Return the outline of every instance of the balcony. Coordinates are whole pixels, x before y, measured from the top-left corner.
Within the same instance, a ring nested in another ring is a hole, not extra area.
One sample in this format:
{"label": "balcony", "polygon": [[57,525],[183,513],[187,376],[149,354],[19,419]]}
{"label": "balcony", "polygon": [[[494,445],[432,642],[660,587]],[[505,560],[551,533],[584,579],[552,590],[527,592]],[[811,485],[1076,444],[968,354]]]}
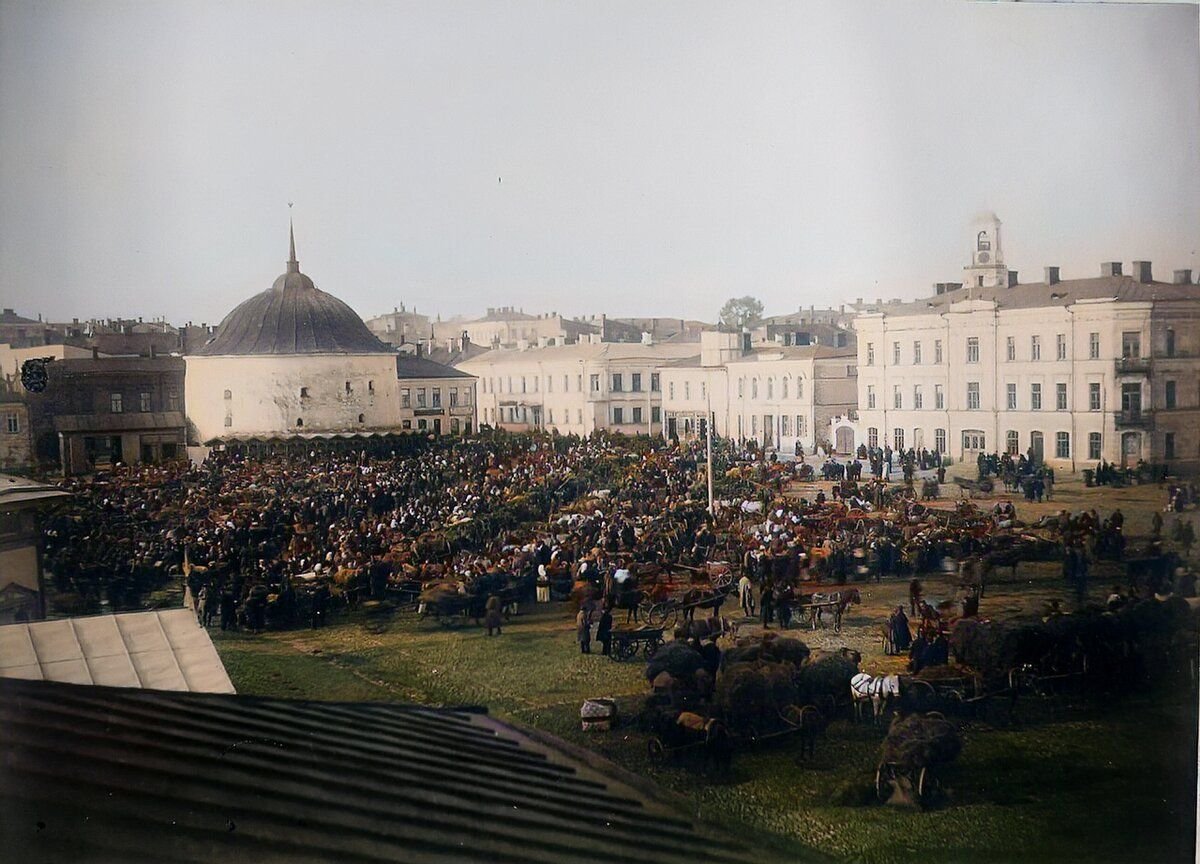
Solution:
{"label": "balcony", "polygon": [[1153,415],[1149,413],[1139,410],[1123,410],[1117,412],[1115,418],[1115,424],[1118,429],[1126,428],[1132,429],[1153,430]]}
{"label": "balcony", "polygon": [[1142,357],[1123,357],[1115,360],[1115,371],[1117,375],[1148,375],[1151,373],[1152,363],[1151,359]]}

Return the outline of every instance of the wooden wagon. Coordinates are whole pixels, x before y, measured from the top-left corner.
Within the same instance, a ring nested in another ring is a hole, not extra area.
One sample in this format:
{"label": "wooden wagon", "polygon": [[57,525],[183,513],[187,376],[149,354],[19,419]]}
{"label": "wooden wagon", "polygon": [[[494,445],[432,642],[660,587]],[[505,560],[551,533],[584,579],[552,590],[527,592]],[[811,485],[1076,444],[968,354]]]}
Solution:
{"label": "wooden wagon", "polygon": [[612,641],[610,653],[610,659],[616,662],[623,662],[633,659],[640,651],[646,659],[651,658],[664,643],[664,628],[644,626],[639,628],[627,629],[615,629],[611,631]]}

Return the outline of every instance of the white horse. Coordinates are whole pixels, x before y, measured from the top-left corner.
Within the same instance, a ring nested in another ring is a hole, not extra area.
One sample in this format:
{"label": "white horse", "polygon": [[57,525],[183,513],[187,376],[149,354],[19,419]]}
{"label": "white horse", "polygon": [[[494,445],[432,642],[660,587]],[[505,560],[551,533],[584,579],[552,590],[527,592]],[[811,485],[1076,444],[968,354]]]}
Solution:
{"label": "white horse", "polygon": [[892,675],[875,677],[861,672],[851,677],[850,690],[856,719],[861,720],[862,710],[865,704],[870,704],[873,712],[873,721],[877,722],[882,715],[892,697],[900,697],[900,676]]}

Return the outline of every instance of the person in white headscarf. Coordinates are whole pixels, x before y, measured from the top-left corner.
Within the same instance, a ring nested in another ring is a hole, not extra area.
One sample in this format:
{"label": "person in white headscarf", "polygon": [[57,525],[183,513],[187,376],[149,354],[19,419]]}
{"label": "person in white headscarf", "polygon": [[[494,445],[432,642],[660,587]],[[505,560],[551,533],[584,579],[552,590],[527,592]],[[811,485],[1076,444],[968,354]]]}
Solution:
{"label": "person in white headscarf", "polygon": [[538,603],[547,603],[550,599],[550,585],[547,570],[545,564],[539,564],[537,569],[536,590],[536,598]]}

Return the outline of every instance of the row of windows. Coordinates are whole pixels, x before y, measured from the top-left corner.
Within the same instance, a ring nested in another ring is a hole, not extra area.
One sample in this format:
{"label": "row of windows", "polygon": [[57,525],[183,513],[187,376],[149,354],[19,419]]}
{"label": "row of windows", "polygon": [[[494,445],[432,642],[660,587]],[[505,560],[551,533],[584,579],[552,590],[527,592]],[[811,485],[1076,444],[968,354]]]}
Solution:
{"label": "row of windows", "polygon": [[[962,434],[962,447],[964,451],[981,452],[986,451],[986,434],[978,430],[964,430]],[[1071,458],[1071,434],[1066,431],[1055,432],[1054,447],[1054,457],[1062,459]],[[1102,433],[1093,432],[1088,434],[1088,459],[1100,459],[1102,451]],[[1013,456],[1020,454],[1020,436],[1016,430],[1008,430],[1005,437],[1006,451]],[[1029,438],[1029,450],[1043,456],[1044,437],[1042,432],[1032,431]],[[939,453],[946,453],[947,436],[945,428],[934,429],[934,450]],[[893,429],[891,446],[895,450],[904,450],[906,446],[906,430],[898,427]],[[868,427],[867,432],[867,445],[872,448],[879,448],[879,432],[877,427]],[[915,428],[912,439],[914,449],[924,448],[923,429]]]}
{"label": "row of windows", "polygon": [[[612,425],[626,425],[626,416],[624,408],[620,406],[613,406],[612,411]],[[643,424],[645,415],[642,407],[636,406],[631,409],[628,422],[634,425]],[[651,423],[661,423],[661,409],[657,406],[651,406]],[[554,423],[552,410],[549,416],[549,423]]]}
{"label": "row of windows", "polygon": [[[483,392],[488,393],[538,392],[541,380],[540,376],[517,376],[500,376],[482,379]],[[625,386],[626,380],[625,373],[611,373],[610,392],[643,392],[643,383],[644,377],[642,373],[630,373],[628,377],[628,390]],[[601,375],[596,373],[589,376],[589,393],[601,393]],[[660,374],[656,372],[649,375],[650,391],[660,392]],[[564,374],[561,378],[561,393],[571,392],[572,375]],[[555,392],[555,376],[547,375],[545,379],[545,392],[550,393]],[[583,392],[583,374],[574,375],[575,392]]]}
{"label": "row of windows", "polygon": [[[1122,334],[1122,357],[1140,357],[1140,332],[1127,332]],[[967,337],[965,358],[968,363],[980,363],[980,337]],[[1068,342],[1066,334],[1056,334],[1054,358],[1058,360],[1068,360]],[[1042,360],[1042,345],[1041,336],[1033,334],[1030,338],[1029,359],[1035,361]],[[1100,332],[1090,332],[1089,337],[1089,359],[1100,359]],[[911,355],[913,365],[922,365],[924,356],[922,341],[913,341]],[[1006,360],[1011,361],[1017,360],[1016,336],[1007,336],[1006,341]],[[902,365],[902,343],[895,340],[892,344],[892,366]],[[943,364],[942,339],[936,339],[933,343],[933,365]],[[875,344],[868,342],[866,346],[866,365],[875,365]],[[1168,331],[1168,356],[1174,356],[1174,331]]]}
{"label": "row of windows", "polygon": [[[795,415],[795,426],[792,425],[792,418],[788,415],[779,415],[778,419],[779,427],[778,431],[780,437],[790,437],[794,434],[801,437],[807,435],[807,418],[803,415]],[[759,415],[749,415],[749,434],[751,438],[757,438],[759,431]],[[774,432],[776,418],[771,415],[764,415],[762,426],[763,432]],[[737,419],[738,425],[738,436],[743,438],[746,434],[745,418],[739,415]]]}
{"label": "row of windows", "polygon": [[[125,409],[124,393],[110,393],[109,411],[113,414],[124,413]],[[138,396],[138,410],[143,413],[148,413],[154,410],[152,394],[148,392],[140,392]],[[179,411],[179,396],[178,391],[172,390],[167,393],[167,411]]]}
{"label": "row of windows", "polygon": [[[765,379],[765,398],[770,400],[775,398],[775,380],[772,376]],[[781,386],[780,399],[789,399],[791,378],[784,376],[781,380]],[[750,379],[750,399],[756,399],[760,398],[759,378],[755,377]],[[804,378],[797,378],[795,382],[795,399],[803,399],[804,386]],[[738,382],[738,398],[742,399],[746,398],[746,378],[740,378]]]}
{"label": "row of windows", "polygon": [[[416,401],[414,406],[412,388],[402,388],[400,392],[401,402],[401,407],[421,409],[429,407],[442,408],[442,391],[441,387],[427,388],[415,388]],[[463,388],[448,388],[449,407],[453,408],[461,405],[469,405],[471,401],[471,390],[468,386]],[[427,404],[427,394],[430,399]]]}

